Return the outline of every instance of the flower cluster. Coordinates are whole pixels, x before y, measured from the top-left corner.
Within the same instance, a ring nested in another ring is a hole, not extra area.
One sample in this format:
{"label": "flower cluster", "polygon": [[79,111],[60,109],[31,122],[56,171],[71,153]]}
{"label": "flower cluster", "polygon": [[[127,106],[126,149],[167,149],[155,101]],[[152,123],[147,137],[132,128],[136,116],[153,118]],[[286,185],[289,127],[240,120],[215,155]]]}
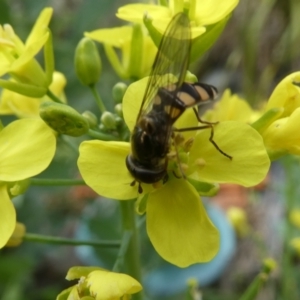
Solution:
{"label": "flower cluster", "polygon": [[97,267],[72,267],[67,274],[66,279],[70,280],[79,279],[79,283],[63,291],[57,296],[56,300],[73,299],[108,300],[121,300],[130,299],[130,295],[134,294],[142,290],[141,284],[136,280],[128,275],[124,274],[111,272]]}
{"label": "flower cluster", "polygon": [[[184,267],[197,262],[203,262],[211,260],[218,251],[219,243],[219,237],[218,232],[206,214],[203,204],[199,199],[199,192],[201,195],[201,182],[212,183],[216,182],[223,183],[227,182],[240,184],[244,186],[253,186],[263,180],[269,168],[270,163],[261,137],[258,132],[243,122],[227,121],[215,126],[214,138],[220,149],[233,156],[232,160],[220,153],[209,140],[211,130],[202,130],[198,132],[187,132],[184,137],[191,143],[185,151],[184,143],[179,157],[185,156],[185,173],[188,179],[172,177],[172,171],[178,172],[178,164],[172,165],[172,159],[169,165],[169,180],[163,185],[159,186],[143,185],[144,193],[139,201],[147,214],[147,231],[151,241],[159,254],[168,261],[179,266]],[[95,140],[83,142],[80,147],[80,156],[78,162],[78,166],[85,181],[90,186],[99,194],[113,199],[127,200],[138,197],[137,187],[131,186],[132,178],[124,163],[126,157],[130,152],[130,143],[124,142],[104,142]],[[123,100],[123,113],[127,125],[132,131],[143,98],[143,94],[147,83],[147,77],[130,85],[127,90]],[[186,111],[175,126],[179,128],[192,127],[193,122],[197,123],[197,119],[192,115],[194,111]],[[138,210],[143,212],[139,205]]]}
{"label": "flower cluster", "polygon": [[[52,48],[52,41],[51,34],[48,27],[52,14],[53,10],[52,8],[47,8],[42,11],[35,24],[25,43],[24,44],[15,33],[12,27],[9,25],[0,26],[0,56],[1,60],[0,67],[0,77],[1,77],[7,74],[11,77],[8,80],[0,79],[0,86],[4,88],[29,97],[41,97],[46,94],[48,87],[52,80],[53,68],[54,68]],[[44,71],[38,61],[34,58],[44,46],[44,50],[46,71]]]}

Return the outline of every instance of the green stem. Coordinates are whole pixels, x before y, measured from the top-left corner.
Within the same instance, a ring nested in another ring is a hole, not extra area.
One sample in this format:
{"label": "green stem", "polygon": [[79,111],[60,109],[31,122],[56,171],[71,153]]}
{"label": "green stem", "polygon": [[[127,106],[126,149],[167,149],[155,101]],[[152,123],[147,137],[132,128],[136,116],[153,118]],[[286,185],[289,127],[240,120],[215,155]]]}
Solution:
{"label": "green stem", "polygon": [[88,135],[91,136],[93,138],[105,141],[115,141],[120,139],[118,137],[114,135],[101,132],[90,129],[89,128]]}
{"label": "green stem", "polygon": [[86,185],[83,179],[60,179],[42,178],[31,178],[30,181],[31,185],[40,186],[71,186]]}
{"label": "green stem", "polygon": [[248,287],[245,292],[239,300],[255,300],[259,292],[262,288],[267,279],[267,277],[265,273],[259,273]]}
{"label": "green stem", "polygon": [[74,152],[77,156],[79,152],[78,145],[75,145],[68,137],[64,135],[60,135],[59,137],[61,140],[62,141],[73,151],[74,151]]}
{"label": "green stem", "polygon": [[48,89],[46,95],[55,102],[57,103],[64,104],[59,98]]}
{"label": "green stem", "polygon": [[282,274],[281,287],[282,299],[299,299],[298,284],[296,275],[297,273],[293,261],[293,253],[291,248],[289,244],[293,236],[294,230],[293,226],[289,220],[289,216],[291,212],[297,205],[298,173],[297,163],[296,159],[290,156],[287,156],[282,159],[285,171],[286,180],[285,189],[285,195],[286,215],[284,219],[284,245],[282,261]]}
{"label": "green stem", "polygon": [[97,241],[77,240],[71,239],[51,236],[47,236],[39,234],[36,234],[26,233],[23,238],[26,241],[51,244],[67,245],[80,246],[84,245],[97,247],[114,248],[120,247],[120,241]]}
{"label": "green stem", "polygon": [[[137,231],[135,215],[134,210],[134,200],[130,201],[120,201],[122,216],[122,225],[124,233],[127,231],[132,231],[132,237],[129,244],[126,254],[126,261],[128,269],[128,274],[130,275],[140,282],[141,282],[141,274],[140,255],[140,251],[138,239],[138,231]],[[142,291],[138,293],[133,295],[132,300],[142,300],[143,296]]]}
{"label": "green stem", "polygon": [[125,256],[127,251],[132,237],[132,233],[131,231],[127,231],[125,230],[122,237],[121,246],[119,250],[118,255],[113,267],[112,271],[115,272],[119,272],[121,271],[124,264],[124,262]]}
{"label": "green stem", "polygon": [[97,104],[102,115],[106,110],[106,108],[95,86],[96,85],[91,85],[93,86],[89,86],[93,94]]}

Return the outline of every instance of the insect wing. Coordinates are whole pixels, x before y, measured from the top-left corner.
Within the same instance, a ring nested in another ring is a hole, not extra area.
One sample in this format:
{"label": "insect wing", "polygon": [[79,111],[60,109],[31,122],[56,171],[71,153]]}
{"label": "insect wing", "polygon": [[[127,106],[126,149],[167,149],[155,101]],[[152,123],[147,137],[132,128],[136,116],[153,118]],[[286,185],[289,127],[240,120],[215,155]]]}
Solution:
{"label": "insect wing", "polygon": [[152,108],[152,104],[159,88],[164,87],[172,89],[175,95],[184,81],[189,62],[189,58],[191,46],[191,34],[188,16],[183,13],[179,13],[173,17],[173,18],[167,27],[159,46],[158,50],[151,72],[137,120],[143,115],[148,113]]}

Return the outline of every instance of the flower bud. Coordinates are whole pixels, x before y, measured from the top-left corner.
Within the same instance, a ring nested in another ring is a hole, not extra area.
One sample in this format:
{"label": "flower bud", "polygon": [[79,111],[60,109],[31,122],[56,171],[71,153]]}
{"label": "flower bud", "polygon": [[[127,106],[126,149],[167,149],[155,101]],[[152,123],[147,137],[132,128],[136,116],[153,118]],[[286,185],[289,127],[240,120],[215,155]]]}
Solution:
{"label": "flower bud", "polygon": [[277,262],[272,258],[267,258],[263,260],[263,266],[264,272],[268,274],[277,268]]}
{"label": "flower bud", "polygon": [[112,94],[113,98],[116,103],[121,103],[123,99],[123,97],[127,89],[127,85],[126,84],[122,82],[117,82],[119,83],[115,84],[112,90]]}
{"label": "flower bud", "polygon": [[117,104],[114,108],[116,114],[121,118],[123,118],[123,114],[122,105],[120,102],[119,104]]}
{"label": "flower bud", "polygon": [[108,129],[115,129],[117,124],[116,125],[116,120],[114,115],[111,113],[107,111],[103,113],[101,117],[101,122],[107,130]]}
{"label": "flower bud", "polygon": [[189,71],[186,72],[185,80],[186,82],[193,83],[197,82],[198,80],[196,76],[197,75],[195,75]]}
{"label": "flower bud", "polygon": [[98,124],[97,118],[95,114],[90,111],[84,111],[86,112],[82,113],[82,116],[88,121],[90,129],[91,128],[95,128]]}
{"label": "flower bud", "polygon": [[17,196],[25,193],[28,188],[30,185],[30,179],[25,179],[23,180],[9,183],[9,191],[12,196]]}
{"label": "flower bud", "polygon": [[98,51],[94,42],[90,38],[84,37],[79,43],[75,51],[75,68],[77,76],[83,85],[91,86],[95,84],[99,80],[101,72],[101,60]]}
{"label": "flower bud", "polygon": [[73,136],[80,136],[86,133],[89,129],[89,124],[87,120],[80,114],[74,109],[67,105],[63,104],[56,103],[54,102],[48,101],[41,104],[40,109],[40,116],[47,124],[49,126],[53,129],[59,133],[68,135]]}
{"label": "flower bud", "polygon": [[296,228],[300,229],[300,209],[294,209],[290,212],[289,216],[289,220]]}
{"label": "flower bud", "polygon": [[230,222],[237,233],[240,237],[242,237],[246,236],[249,231],[249,227],[248,223],[247,216],[244,210],[238,207],[230,207],[227,212],[227,216]]}

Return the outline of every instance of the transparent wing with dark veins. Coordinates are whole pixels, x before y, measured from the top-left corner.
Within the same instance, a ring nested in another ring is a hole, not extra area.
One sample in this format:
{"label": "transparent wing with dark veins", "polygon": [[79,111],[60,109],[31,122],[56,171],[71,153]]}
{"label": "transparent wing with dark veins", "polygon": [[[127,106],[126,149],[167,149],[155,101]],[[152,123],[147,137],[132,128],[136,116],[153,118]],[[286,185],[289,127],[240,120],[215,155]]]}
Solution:
{"label": "transparent wing with dark veins", "polygon": [[[178,13],[173,18],[167,27],[159,46],[158,50],[151,72],[137,120],[143,115],[148,113],[152,108],[152,102],[159,88],[167,86],[171,84],[175,84],[174,94],[176,94],[183,82],[185,77],[189,62],[189,58],[191,46],[191,34],[188,16],[183,13]],[[178,79],[174,82],[174,75]]]}

